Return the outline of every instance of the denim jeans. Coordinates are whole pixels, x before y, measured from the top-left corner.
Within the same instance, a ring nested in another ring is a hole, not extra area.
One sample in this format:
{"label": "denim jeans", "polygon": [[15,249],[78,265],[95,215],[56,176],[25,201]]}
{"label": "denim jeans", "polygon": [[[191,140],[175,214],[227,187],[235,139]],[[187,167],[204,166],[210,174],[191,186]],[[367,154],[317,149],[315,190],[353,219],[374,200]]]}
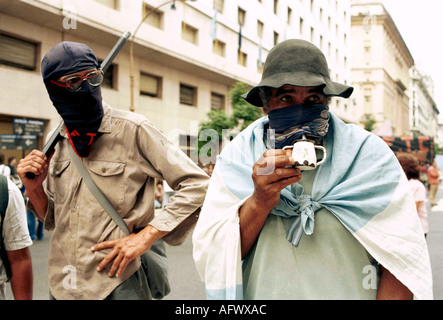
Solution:
{"label": "denim jeans", "polygon": [[30,236],[32,240],[39,239],[39,240],[43,238],[44,232],[44,225],[42,221],[38,220],[38,225],[36,229],[36,218],[33,213],[29,210],[27,210],[27,216],[28,228]]}

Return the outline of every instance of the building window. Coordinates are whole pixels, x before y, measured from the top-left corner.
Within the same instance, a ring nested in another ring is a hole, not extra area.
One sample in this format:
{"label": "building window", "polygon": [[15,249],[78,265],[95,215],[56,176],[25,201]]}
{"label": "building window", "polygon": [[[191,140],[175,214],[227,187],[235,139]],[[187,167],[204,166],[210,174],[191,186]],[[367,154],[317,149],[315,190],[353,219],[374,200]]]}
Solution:
{"label": "building window", "polygon": [[304,22],[303,18],[300,17],[299,20],[299,34],[302,35],[303,33],[303,24]]}
{"label": "building window", "polygon": [[191,106],[195,106],[197,105],[196,101],[197,93],[197,89],[198,88],[183,84],[180,84],[180,104],[188,105]]}
{"label": "building window", "polygon": [[119,6],[119,0],[95,0],[95,1],[104,5],[113,9],[118,10]]}
{"label": "building window", "polygon": [[145,73],[141,73],[140,76],[140,95],[145,95],[153,97],[161,98],[162,96],[162,78],[157,76],[152,75]]}
{"label": "building window", "polygon": [[183,22],[182,25],[182,39],[183,39],[196,45],[198,44],[198,29],[195,28]]}
{"label": "building window", "polygon": [[369,88],[364,88],[364,113],[367,114],[371,114],[372,112],[372,90]]}
{"label": "building window", "polygon": [[241,51],[238,51],[238,64],[239,64],[245,67],[247,66],[247,54]]}
{"label": "building window", "polygon": [[224,1],[225,0],[214,0],[213,3],[213,9],[217,9],[218,13],[223,13]]}
{"label": "building window", "polygon": [[211,110],[225,110],[225,96],[223,95],[212,92],[211,93]]}
{"label": "building window", "polygon": [[[106,72],[103,76],[103,81],[101,85],[101,86],[106,88],[117,89],[117,84],[116,79],[118,78],[117,73],[118,68],[116,64],[111,64],[108,68]],[[99,59],[99,64],[101,65],[103,61]]]}
{"label": "building window", "polygon": [[213,42],[213,53],[214,53],[223,57],[225,56],[225,50],[226,44],[223,42],[217,39],[214,41]]}
{"label": "building window", "polygon": [[273,6],[274,14],[276,14],[277,16],[278,10],[278,0],[274,0],[274,8]]}
{"label": "building window", "polygon": [[260,61],[260,59],[257,59],[257,73],[261,74],[263,73],[264,63],[263,61]]}
{"label": "building window", "polygon": [[274,31],[273,42],[274,42],[274,46],[278,44],[279,42],[279,35],[278,33]]}
{"label": "building window", "polygon": [[163,12],[162,12],[158,10],[154,10],[155,8],[151,6],[150,7],[147,3],[143,3],[143,7],[142,14],[143,14],[142,18],[145,18],[149,13],[149,15],[144,21],[145,24],[146,22],[149,26],[150,25],[159,29],[163,29]]}
{"label": "building window", "polygon": [[292,10],[289,6],[287,9],[287,23],[290,27],[291,24],[292,16]]}
{"label": "building window", "polygon": [[263,35],[264,23],[262,21],[258,20],[257,21],[257,34],[260,39],[262,39]]}
{"label": "building window", "polygon": [[6,65],[29,70],[36,70],[37,50],[37,44],[10,36],[4,34],[0,34],[0,63]]}
{"label": "building window", "polygon": [[238,11],[238,22],[240,26],[244,26],[245,22],[246,11],[242,9],[239,6]]}

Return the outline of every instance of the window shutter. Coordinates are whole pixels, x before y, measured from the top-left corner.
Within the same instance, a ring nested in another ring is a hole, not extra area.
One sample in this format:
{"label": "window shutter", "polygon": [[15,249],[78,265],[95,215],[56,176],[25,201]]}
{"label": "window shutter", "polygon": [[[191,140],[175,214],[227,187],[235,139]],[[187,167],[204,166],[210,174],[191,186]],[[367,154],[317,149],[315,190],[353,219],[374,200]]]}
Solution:
{"label": "window shutter", "polygon": [[154,97],[158,97],[160,89],[159,91],[160,83],[159,85],[160,80],[158,77],[142,73],[140,76],[140,93],[146,95],[148,95]]}
{"label": "window shutter", "polygon": [[180,87],[180,102],[181,104],[190,105],[192,106],[195,105],[194,102],[194,92],[195,88],[193,88],[193,87],[181,84]]}
{"label": "window shutter", "polygon": [[36,70],[36,56],[37,44],[11,37],[0,33],[0,61],[1,63],[21,68],[32,70]]}
{"label": "window shutter", "polygon": [[224,110],[224,96],[219,94],[213,93],[211,93],[211,109],[214,110]]}

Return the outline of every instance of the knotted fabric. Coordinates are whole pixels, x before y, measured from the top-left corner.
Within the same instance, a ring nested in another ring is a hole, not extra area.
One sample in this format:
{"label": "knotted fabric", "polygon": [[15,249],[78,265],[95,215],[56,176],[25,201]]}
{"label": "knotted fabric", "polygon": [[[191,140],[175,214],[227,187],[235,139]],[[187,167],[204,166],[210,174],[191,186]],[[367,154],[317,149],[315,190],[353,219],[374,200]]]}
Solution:
{"label": "knotted fabric", "polygon": [[[292,188],[294,193],[286,192],[286,189],[283,190],[284,195],[281,200],[271,212],[271,214],[293,219],[290,227],[287,232],[286,239],[291,242],[294,246],[298,245],[302,236],[303,232],[307,235],[313,234],[314,230],[314,213],[323,206],[319,202],[312,200],[312,196],[305,194],[301,194],[298,192],[303,192],[302,188],[294,184]],[[300,189],[298,191],[294,189]]]}

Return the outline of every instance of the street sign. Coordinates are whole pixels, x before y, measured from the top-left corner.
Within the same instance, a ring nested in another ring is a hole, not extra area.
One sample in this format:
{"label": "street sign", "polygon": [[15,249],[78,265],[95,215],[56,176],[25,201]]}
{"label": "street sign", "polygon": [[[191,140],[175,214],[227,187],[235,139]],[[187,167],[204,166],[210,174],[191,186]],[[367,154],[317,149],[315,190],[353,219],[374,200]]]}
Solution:
{"label": "street sign", "polygon": [[44,132],[44,121],[40,120],[28,119],[18,118],[14,118],[13,121],[13,133],[16,135],[32,135],[43,136]]}
{"label": "street sign", "polygon": [[38,146],[38,139],[37,135],[0,135],[0,149],[5,150],[5,149],[12,150],[29,150],[36,149]]}

